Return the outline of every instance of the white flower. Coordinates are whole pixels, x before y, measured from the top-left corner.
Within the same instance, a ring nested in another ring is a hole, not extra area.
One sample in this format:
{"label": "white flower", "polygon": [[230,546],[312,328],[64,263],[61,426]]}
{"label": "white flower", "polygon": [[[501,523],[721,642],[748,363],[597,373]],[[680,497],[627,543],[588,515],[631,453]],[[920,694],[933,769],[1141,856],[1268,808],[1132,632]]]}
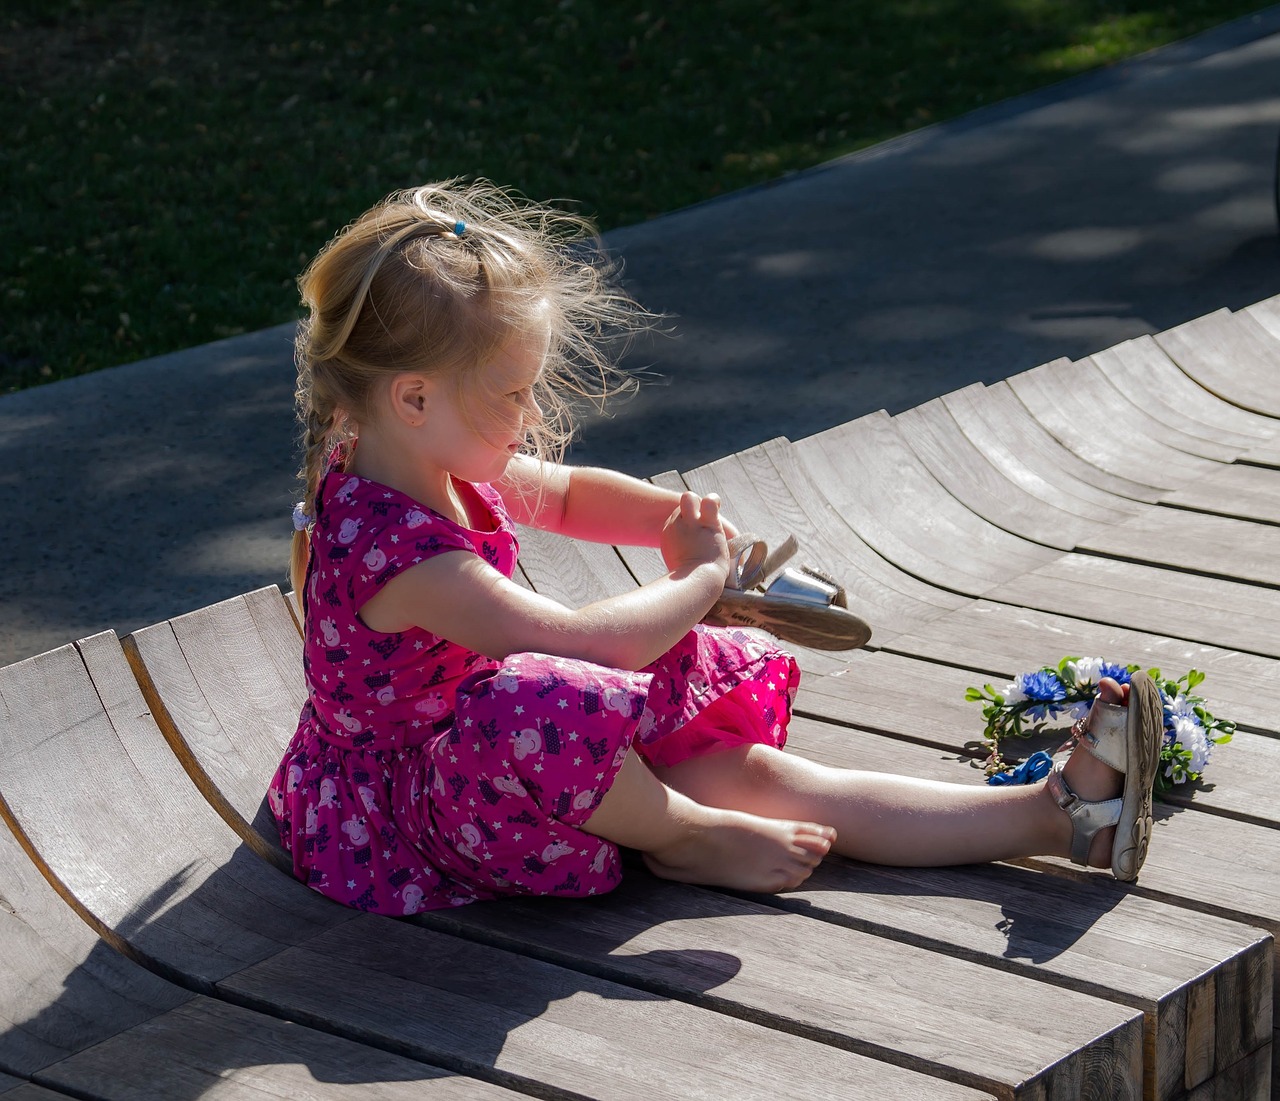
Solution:
{"label": "white flower", "polygon": [[1076,684],[1081,687],[1099,683],[1101,671],[1104,662],[1101,657],[1092,657],[1086,658],[1082,657],[1068,664]]}
{"label": "white flower", "polygon": [[1210,746],[1203,728],[1195,719],[1179,715],[1173,719],[1175,740],[1192,755],[1187,767],[1190,772],[1201,773],[1209,760]]}
{"label": "white flower", "polygon": [[1021,673],[1015,681],[1011,682],[1002,689],[1000,693],[1004,698],[1005,706],[1016,704],[1028,699],[1022,687],[1022,675]]}
{"label": "white flower", "polygon": [[1166,701],[1164,708],[1166,714],[1172,719],[1185,718],[1198,722],[1198,718],[1195,713],[1195,703],[1186,696],[1180,695]]}

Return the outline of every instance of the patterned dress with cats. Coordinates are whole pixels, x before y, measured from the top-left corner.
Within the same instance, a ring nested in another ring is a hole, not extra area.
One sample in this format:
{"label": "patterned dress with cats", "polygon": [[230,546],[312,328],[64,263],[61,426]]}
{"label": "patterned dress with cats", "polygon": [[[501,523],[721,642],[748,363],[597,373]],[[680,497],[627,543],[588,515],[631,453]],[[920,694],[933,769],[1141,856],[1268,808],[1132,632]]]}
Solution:
{"label": "patterned dress with cats", "polygon": [[318,496],[305,594],[304,665],[309,694],[295,732],[269,788],[268,799],[298,877],[319,892],[361,910],[398,915],[514,894],[582,896],[606,892],[620,881],[618,848],[582,830],[632,746],[650,763],[665,765],[746,741],[782,746],[799,675],[794,661],[764,634],[731,628],[696,627],[668,652],[639,673],[606,668],[583,661],[526,653],[495,661],[417,628],[389,635],[372,630],[359,618],[359,609],[395,575],[437,553],[475,553],[510,578],[519,548],[499,493],[488,485],[457,486],[491,521],[484,530],[467,529],[388,487],[334,470],[325,476]]}

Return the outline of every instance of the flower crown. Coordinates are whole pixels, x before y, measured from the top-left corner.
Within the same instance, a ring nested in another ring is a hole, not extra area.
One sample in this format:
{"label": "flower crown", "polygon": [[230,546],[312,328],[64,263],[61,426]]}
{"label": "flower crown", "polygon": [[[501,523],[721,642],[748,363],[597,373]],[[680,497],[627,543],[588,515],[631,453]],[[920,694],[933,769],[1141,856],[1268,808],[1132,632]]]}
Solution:
{"label": "flower crown", "polygon": [[[1043,724],[1064,714],[1071,723],[1085,717],[1098,693],[1099,682],[1108,676],[1123,686],[1141,666],[1117,665],[1101,659],[1068,656],[1053,665],[1019,675],[1001,691],[988,684],[981,689],[970,686],[964,695],[967,701],[982,701],[986,725],[983,736],[990,753],[983,766],[990,783],[1029,783],[1048,772],[1051,757],[1041,751],[1015,767],[1005,762],[1000,744],[1003,737],[1030,737],[1035,731],[1024,728],[1026,723]],[[1230,741],[1237,724],[1216,718],[1205,706],[1205,700],[1193,692],[1204,679],[1204,674],[1194,669],[1178,679],[1165,679],[1158,668],[1147,671],[1161,693],[1164,717],[1164,736],[1154,788],[1163,794],[1179,784],[1199,780],[1215,746]]]}

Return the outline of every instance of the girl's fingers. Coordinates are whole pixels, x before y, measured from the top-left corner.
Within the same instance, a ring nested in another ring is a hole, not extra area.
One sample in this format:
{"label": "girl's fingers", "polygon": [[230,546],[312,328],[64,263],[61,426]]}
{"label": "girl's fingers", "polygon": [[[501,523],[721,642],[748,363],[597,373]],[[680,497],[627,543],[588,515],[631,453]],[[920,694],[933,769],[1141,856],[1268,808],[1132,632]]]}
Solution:
{"label": "girl's fingers", "polygon": [[700,521],[704,526],[718,529],[720,527],[719,512],[720,500],[717,494],[710,494],[702,498]]}

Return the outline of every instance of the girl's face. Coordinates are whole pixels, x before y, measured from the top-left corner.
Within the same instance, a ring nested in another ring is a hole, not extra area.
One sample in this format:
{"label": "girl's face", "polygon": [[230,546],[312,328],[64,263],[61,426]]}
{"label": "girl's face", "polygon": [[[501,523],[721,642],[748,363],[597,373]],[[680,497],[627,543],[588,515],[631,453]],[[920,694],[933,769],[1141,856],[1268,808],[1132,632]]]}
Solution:
{"label": "girl's face", "polygon": [[542,372],[548,341],[544,339],[511,344],[470,376],[458,391],[443,386],[437,391],[436,416],[427,419],[439,465],[457,478],[470,482],[490,482],[498,480],[525,441],[527,430],[541,422],[542,414],[534,398],[534,386]]}

